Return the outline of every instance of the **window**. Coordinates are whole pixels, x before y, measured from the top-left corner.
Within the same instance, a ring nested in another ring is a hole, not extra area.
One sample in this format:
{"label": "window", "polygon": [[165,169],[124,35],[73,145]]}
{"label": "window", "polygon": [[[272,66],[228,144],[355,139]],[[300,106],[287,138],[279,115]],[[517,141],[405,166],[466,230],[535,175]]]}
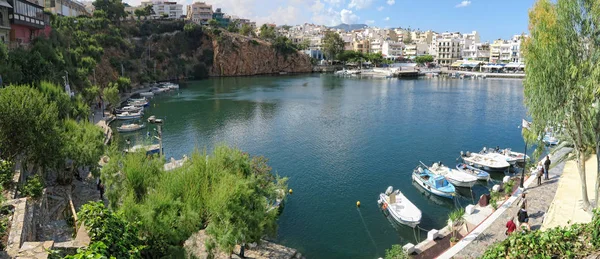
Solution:
{"label": "window", "polygon": [[[0,26],[5,26],[4,21],[3,13],[1,11],[0,13]],[[2,36],[2,42],[4,42],[4,36]]]}

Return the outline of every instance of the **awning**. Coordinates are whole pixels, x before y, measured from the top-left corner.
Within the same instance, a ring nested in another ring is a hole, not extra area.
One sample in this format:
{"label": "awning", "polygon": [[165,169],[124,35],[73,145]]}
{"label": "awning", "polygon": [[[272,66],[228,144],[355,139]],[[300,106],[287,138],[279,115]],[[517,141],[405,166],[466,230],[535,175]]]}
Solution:
{"label": "awning", "polygon": [[512,62],[507,64],[503,67],[508,68],[518,68],[523,66],[524,68],[524,64],[516,62]]}
{"label": "awning", "polygon": [[12,6],[5,0],[0,0],[0,6],[6,7],[9,8],[13,9],[12,8]]}
{"label": "awning", "polygon": [[452,62],[451,67],[458,67],[462,65],[463,63],[463,61],[457,61],[453,63]]}

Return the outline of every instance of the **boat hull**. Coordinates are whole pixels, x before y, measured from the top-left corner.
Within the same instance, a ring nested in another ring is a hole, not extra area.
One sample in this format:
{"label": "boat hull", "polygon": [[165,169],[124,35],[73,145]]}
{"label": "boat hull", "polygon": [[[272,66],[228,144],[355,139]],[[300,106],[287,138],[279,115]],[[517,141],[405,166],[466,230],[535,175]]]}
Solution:
{"label": "boat hull", "polygon": [[432,188],[428,185],[423,182],[417,175],[413,173],[412,177],[413,181],[414,181],[425,190],[428,192],[440,197],[442,197],[452,199],[454,195],[451,193],[443,192],[434,188]]}
{"label": "boat hull", "polygon": [[470,188],[471,187],[475,185],[477,181],[472,181],[466,182],[462,181],[458,181],[452,178],[448,177],[445,178],[449,181],[447,182],[449,182],[455,186],[462,187]]}
{"label": "boat hull", "polygon": [[490,178],[490,174],[482,170],[469,166],[467,166],[467,169],[472,170],[477,173],[471,173],[466,170],[462,168],[464,164],[458,164],[456,167],[457,170],[473,175],[478,179],[476,180],[484,181],[488,181]]}
{"label": "boat hull", "polygon": [[384,194],[380,194],[380,198],[379,200],[381,204],[381,205],[386,204],[386,208],[385,210],[389,213],[387,214],[391,215],[394,220],[399,223],[413,228],[420,224],[420,220],[413,220],[407,219],[398,214],[394,211],[389,208],[391,208],[390,203],[389,205],[385,199],[385,198]]}

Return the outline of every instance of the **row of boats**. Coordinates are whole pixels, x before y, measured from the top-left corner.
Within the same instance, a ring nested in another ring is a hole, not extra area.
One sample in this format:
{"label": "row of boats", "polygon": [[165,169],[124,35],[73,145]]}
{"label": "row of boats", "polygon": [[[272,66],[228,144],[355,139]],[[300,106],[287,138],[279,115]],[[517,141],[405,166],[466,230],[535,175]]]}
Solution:
{"label": "row of boats", "polygon": [[[167,82],[154,85],[148,92],[143,92],[139,94],[142,98],[132,98],[128,99],[126,105],[116,110],[116,119],[121,120],[138,120],[142,118],[144,114],[144,109],[149,106],[149,101],[147,98],[153,97],[156,94],[170,91],[175,89],[179,89],[179,85],[174,83]],[[117,128],[117,132],[132,132],[140,130],[145,128],[147,126],[143,123],[135,123],[131,122],[129,123],[125,123]],[[147,121],[153,123],[155,118],[152,115]]]}
{"label": "row of boats", "polygon": [[[452,199],[456,194],[456,187],[472,188],[478,181],[486,181],[490,179],[490,173],[495,172],[503,172],[509,169],[513,165],[524,162],[530,158],[522,153],[515,152],[508,149],[502,149],[497,148],[492,150],[484,148],[480,153],[461,152],[462,163],[458,163],[455,168],[451,168],[444,165],[440,162],[434,163],[431,167],[422,163],[412,172],[412,180],[426,191],[432,194],[440,197]],[[419,224],[421,219],[421,211],[409,200],[404,196],[400,190],[394,190],[391,185],[385,192],[379,195],[378,203],[384,211],[387,211],[398,223],[413,227]]]}

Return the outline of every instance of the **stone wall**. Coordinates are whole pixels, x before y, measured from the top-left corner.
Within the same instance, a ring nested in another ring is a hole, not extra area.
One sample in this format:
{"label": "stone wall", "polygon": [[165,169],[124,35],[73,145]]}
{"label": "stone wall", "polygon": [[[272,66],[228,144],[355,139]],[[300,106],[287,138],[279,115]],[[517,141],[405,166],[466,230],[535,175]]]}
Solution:
{"label": "stone wall", "polygon": [[7,243],[7,252],[9,256],[13,257],[17,255],[22,244],[28,241],[34,241],[35,237],[35,226],[33,218],[34,210],[31,203],[28,198],[19,198],[21,199],[16,199],[6,202],[5,205],[10,205],[14,206],[14,210],[12,218],[12,223]]}

